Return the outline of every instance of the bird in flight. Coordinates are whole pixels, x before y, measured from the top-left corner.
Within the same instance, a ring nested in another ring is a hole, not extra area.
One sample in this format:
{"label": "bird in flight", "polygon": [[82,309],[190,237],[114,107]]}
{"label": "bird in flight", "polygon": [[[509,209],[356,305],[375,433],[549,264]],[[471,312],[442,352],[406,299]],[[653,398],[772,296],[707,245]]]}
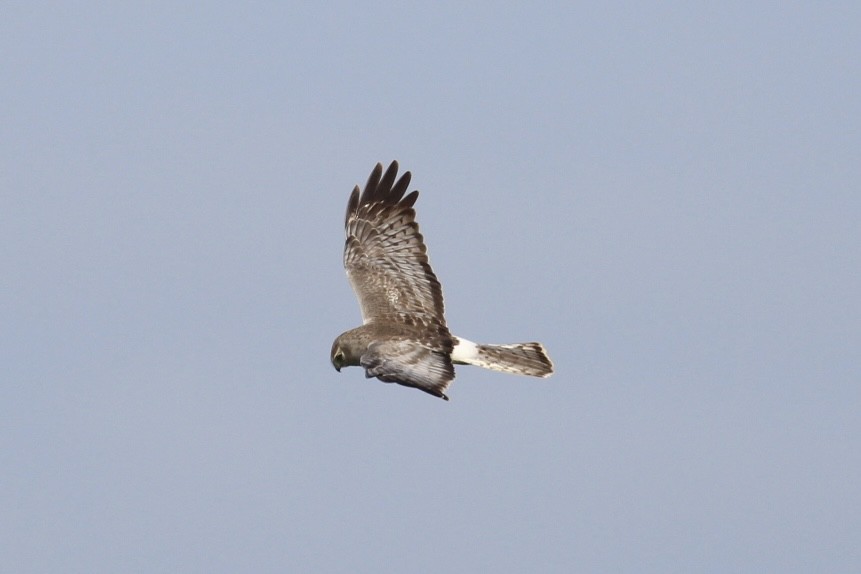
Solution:
{"label": "bird in flight", "polygon": [[394,160],[384,174],[382,165],[378,163],[372,172],[363,191],[356,185],[349,199],[345,221],[346,239],[343,265],[361,308],[363,324],[338,336],[331,347],[331,361],[336,370],[349,366],[362,366],[367,378],[375,377],[381,381],[415,388],[448,401],[445,392],[455,378],[454,365],[467,364],[514,374],[548,378],[553,372],[553,365],[541,343],[535,342],[512,344],[480,344],[452,335],[446,324],[441,286],[429,263],[427,250],[415,219],[414,205],[419,191],[406,193],[412,176],[408,171],[397,179],[398,163]]}

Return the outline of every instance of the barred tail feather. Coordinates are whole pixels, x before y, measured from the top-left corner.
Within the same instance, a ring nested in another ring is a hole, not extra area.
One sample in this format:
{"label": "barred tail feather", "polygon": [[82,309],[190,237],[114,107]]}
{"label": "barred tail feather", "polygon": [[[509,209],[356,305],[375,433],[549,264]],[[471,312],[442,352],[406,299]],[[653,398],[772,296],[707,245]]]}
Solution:
{"label": "barred tail feather", "polygon": [[535,342],[502,345],[498,344],[491,345],[477,344],[462,338],[455,338],[455,344],[452,354],[452,362],[462,364],[469,364],[489,369],[515,374],[539,377],[549,377],[553,372],[553,365],[546,351],[541,343]]}

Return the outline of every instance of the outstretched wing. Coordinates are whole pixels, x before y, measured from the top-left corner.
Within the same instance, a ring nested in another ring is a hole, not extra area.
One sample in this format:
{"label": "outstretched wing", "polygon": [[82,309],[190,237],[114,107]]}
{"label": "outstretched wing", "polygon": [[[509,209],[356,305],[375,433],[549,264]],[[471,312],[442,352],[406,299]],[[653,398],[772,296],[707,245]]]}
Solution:
{"label": "outstretched wing", "polygon": [[444,326],[444,307],[441,287],[428,262],[427,251],[415,220],[414,204],[418,196],[418,190],[405,195],[411,178],[410,172],[406,172],[396,181],[398,165],[394,160],[384,174],[381,163],[376,165],[362,193],[356,185],[349,200],[345,221],[346,237],[344,263],[348,277],[360,303],[364,323],[385,318],[390,320],[407,315],[420,315]]}

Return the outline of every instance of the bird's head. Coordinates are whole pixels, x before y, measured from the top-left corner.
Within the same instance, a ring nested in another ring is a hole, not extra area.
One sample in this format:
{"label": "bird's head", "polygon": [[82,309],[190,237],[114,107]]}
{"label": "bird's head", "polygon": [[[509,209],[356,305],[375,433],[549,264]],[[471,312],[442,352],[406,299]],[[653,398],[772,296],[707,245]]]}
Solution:
{"label": "bird's head", "polygon": [[340,337],[335,340],[332,346],[331,352],[330,359],[335,369],[339,372],[346,362],[345,354],[341,347],[340,341]]}

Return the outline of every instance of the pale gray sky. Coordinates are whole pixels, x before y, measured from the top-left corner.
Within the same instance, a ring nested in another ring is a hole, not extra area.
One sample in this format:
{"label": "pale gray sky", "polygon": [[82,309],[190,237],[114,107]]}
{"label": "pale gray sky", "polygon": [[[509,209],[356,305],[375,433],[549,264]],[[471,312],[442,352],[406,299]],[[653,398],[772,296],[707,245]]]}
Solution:
{"label": "pale gray sky", "polygon": [[[856,3],[595,4],[448,3],[422,6],[338,3],[299,8],[263,3],[195,9],[174,4],[18,3],[0,7],[0,195],[0,572],[846,572],[861,569],[861,416],[861,190],[861,10]],[[335,373],[327,357],[333,337],[361,320],[341,265],[343,211],[352,185],[364,182],[374,163],[396,159],[414,174],[419,219],[455,332],[481,342],[544,341],[558,369],[548,380],[523,379],[461,367],[447,403],[407,388],[366,380],[358,368]]]}

